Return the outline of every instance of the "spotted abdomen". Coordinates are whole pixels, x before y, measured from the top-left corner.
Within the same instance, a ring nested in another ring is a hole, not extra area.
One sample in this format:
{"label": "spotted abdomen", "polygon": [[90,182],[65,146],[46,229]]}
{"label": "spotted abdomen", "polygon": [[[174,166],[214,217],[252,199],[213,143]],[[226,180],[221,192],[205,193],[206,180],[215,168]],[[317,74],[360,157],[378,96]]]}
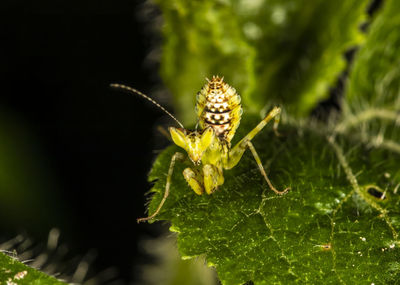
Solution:
{"label": "spotted abdomen", "polygon": [[197,115],[199,119],[199,124],[202,129],[206,128],[210,126],[212,127],[219,138],[230,142],[233,137],[240,122],[242,111],[240,100],[241,100],[235,89],[223,81],[223,79],[217,76],[213,76],[198,94],[197,98],[196,109]]}

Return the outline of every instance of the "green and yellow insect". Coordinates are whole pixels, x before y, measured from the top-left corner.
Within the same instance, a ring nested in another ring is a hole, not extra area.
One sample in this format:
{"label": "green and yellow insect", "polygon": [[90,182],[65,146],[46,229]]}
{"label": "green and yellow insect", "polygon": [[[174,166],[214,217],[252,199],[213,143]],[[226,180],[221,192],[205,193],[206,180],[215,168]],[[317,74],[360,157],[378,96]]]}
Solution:
{"label": "green and yellow insect", "polygon": [[241,100],[239,95],[234,88],[225,83],[223,79],[218,76],[213,76],[211,80],[208,80],[197,96],[196,108],[199,130],[188,130],[171,114],[156,102],[136,89],[120,84],[111,84],[111,87],[125,90],[140,95],[159,107],[179,124],[181,128],[170,127],[169,131],[173,142],[187,152],[187,156],[180,152],[176,152],[171,159],[163,198],[155,212],[146,218],[138,218],[138,222],[146,221],[152,219],[159,213],[169,194],[174,167],[176,160],[182,161],[189,158],[193,165],[183,170],[183,176],[194,192],[201,196],[204,192],[211,195],[224,182],[223,169],[229,170],[237,165],[246,149],[249,148],[255,159],[262,175],[272,190],[279,195],[285,194],[289,188],[279,192],[271,183],[266,173],[259,157],[251,141],[257,133],[261,131],[270,120],[275,119],[273,128],[276,134],[281,111],[280,107],[274,107],[260,123],[233,147],[231,147],[231,141],[239,125],[242,113]]}

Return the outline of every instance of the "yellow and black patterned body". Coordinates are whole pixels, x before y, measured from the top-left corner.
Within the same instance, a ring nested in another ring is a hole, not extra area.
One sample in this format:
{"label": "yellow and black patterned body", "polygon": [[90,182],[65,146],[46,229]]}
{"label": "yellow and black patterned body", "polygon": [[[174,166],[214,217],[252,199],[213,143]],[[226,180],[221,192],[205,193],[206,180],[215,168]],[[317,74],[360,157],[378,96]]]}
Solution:
{"label": "yellow and black patterned body", "polygon": [[250,149],[263,176],[272,190],[279,195],[287,192],[289,187],[282,191],[276,190],[269,180],[259,157],[251,141],[257,133],[261,131],[271,119],[275,120],[274,129],[276,133],[279,120],[280,108],[275,106],[260,123],[235,145],[231,148],[231,141],[240,123],[242,113],[241,100],[235,89],[227,84],[219,76],[213,76],[197,95],[196,110],[200,130],[188,130],[171,114],[151,98],[137,90],[121,84],[111,84],[115,88],[119,88],[142,96],[160,108],[170,116],[179,124],[181,128],[170,127],[169,132],[174,143],[186,151],[187,156],[180,152],[176,152],[172,157],[168,173],[164,196],[156,211],[148,217],[138,219],[138,222],[149,220],[155,217],[161,209],[169,194],[175,161],[179,160],[183,161],[188,157],[193,164],[183,171],[184,178],[195,193],[200,195],[204,193],[211,194],[224,182],[223,171],[234,167],[240,160],[246,149]]}
{"label": "yellow and black patterned body", "polygon": [[199,122],[199,126],[204,130],[208,127],[212,127],[217,137],[222,140],[226,141],[229,145],[240,123],[242,112],[242,108],[240,103],[241,99],[239,95],[234,88],[225,83],[221,77],[213,76],[197,95],[196,110]]}
{"label": "yellow and black patterned body", "polygon": [[210,194],[214,192],[218,187],[224,183],[224,178],[223,173],[224,169],[231,169],[239,162],[245,150],[249,147],[263,172],[264,171],[257,155],[250,141],[272,118],[279,118],[280,109],[276,107],[247,135],[233,147],[231,149],[231,141],[239,125],[242,113],[241,100],[236,90],[223,81],[223,77],[213,76],[197,95],[196,111],[198,116],[200,130],[193,131],[182,128],[178,128],[170,127],[169,129],[173,142],[185,150],[194,167],[189,167],[184,170],[183,174],[186,180],[195,193],[200,195],[204,193]]}

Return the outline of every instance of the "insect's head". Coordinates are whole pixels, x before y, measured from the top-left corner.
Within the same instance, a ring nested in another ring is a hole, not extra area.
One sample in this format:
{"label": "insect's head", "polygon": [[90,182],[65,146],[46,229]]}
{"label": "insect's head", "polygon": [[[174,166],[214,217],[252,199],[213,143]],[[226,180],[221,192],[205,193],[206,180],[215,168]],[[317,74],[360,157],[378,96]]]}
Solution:
{"label": "insect's head", "polygon": [[170,127],[169,130],[171,134],[172,139],[175,144],[185,149],[193,163],[197,165],[201,163],[201,159],[203,154],[212,143],[215,137],[214,131],[212,127],[209,127],[202,131],[191,131],[181,128]]}

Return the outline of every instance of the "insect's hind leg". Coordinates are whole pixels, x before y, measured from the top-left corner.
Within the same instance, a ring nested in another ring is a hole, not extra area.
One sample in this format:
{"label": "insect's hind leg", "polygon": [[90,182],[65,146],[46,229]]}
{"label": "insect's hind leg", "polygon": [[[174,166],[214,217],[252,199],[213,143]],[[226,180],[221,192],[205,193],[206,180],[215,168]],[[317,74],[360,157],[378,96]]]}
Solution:
{"label": "insect's hind leg", "polygon": [[279,125],[281,109],[278,107],[274,107],[259,124],[242,139],[242,141],[248,140],[249,141],[253,139],[255,135],[259,133],[267,124],[271,119],[274,119],[274,123],[273,128],[274,128],[274,132],[277,131],[278,123]]}
{"label": "insect's hind leg", "polygon": [[276,194],[281,195],[286,194],[290,189],[290,187],[287,188],[282,191],[277,190],[272,184],[267,175],[259,157],[253,145],[250,141],[247,141],[247,145],[248,147],[252,153],[255,159],[261,173],[262,174],[271,190],[275,192]]}
{"label": "insect's hind leg", "polygon": [[227,162],[224,166],[225,169],[230,169],[234,167],[240,160],[247,147],[248,147],[247,142],[251,141],[267,124],[270,120],[274,119],[274,131],[277,135],[277,129],[279,121],[279,117],[281,110],[279,107],[274,107],[260,123],[252,130],[241,140],[229,151],[229,158]]}
{"label": "insect's hind leg", "polygon": [[281,136],[281,135],[278,130],[278,126],[280,121],[281,114],[280,110],[275,116],[274,119],[273,130],[276,136]]}
{"label": "insect's hind leg", "polygon": [[173,174],[173,170],[175,165],[176,160],[182,160],[186,157],[181,153],[177,151],[172,157],[169,168],[168,173],[165,190],[164,195],[158,207],[155,212],[151,215],[145,218],[138,218],[137,221],[138,223],[149,220],[153,219],[160,211],[166,200],[169,194],[171,182],[171,178]]}

